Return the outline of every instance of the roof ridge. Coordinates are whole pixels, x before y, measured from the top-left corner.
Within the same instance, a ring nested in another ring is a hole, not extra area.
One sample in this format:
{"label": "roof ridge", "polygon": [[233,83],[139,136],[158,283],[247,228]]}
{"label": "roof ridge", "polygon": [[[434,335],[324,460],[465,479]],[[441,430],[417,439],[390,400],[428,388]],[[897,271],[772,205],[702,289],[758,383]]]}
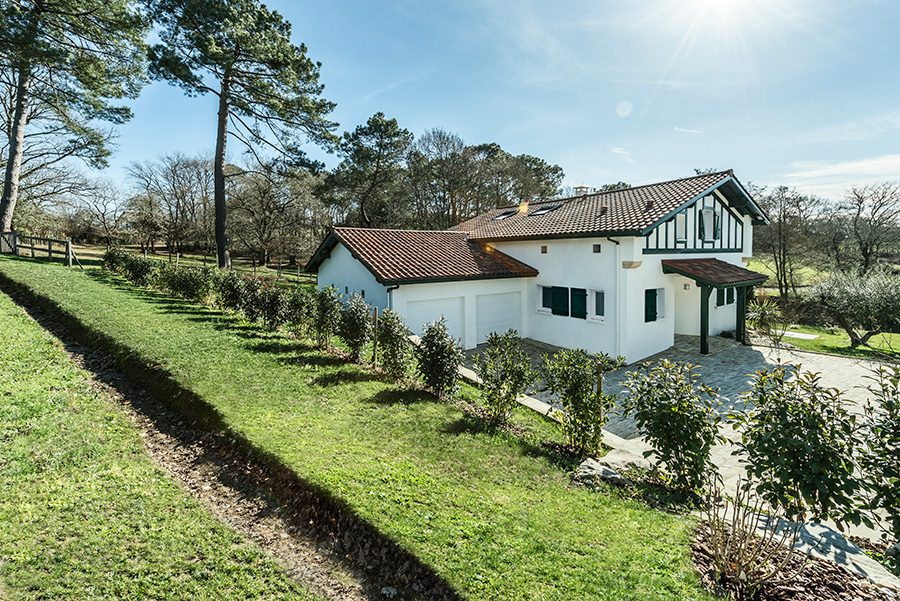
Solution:
{"label": "roof ridge", "polygon": [[347,230],[371,232],[391,232],[414,233],[430,233],[453,234],[466,234],[468,233],[458,230],[428,230],[410,229],[388,228],[371,228],[351,226],[333,226],[333,230]]}

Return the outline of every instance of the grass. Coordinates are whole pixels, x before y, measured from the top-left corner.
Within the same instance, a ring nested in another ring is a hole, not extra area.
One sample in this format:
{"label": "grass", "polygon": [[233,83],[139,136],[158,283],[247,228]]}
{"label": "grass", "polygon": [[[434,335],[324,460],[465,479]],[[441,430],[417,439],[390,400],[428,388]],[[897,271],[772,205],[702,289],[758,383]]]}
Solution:
{"label": "grass", "polygon": [[112,401],[98,395],[89,387],[84,374],[71,364],[58,341],[43,330],[6,296],[0,293],[0,325],[5,337],[0,349],[0,519],[0,597],[16,599],[311,599],[272,561],[213,518],[149,460],[143,451],[138,432]]}
{"label": "grass", "polygon": [[[747,269],[766,275],[770,278],[765,285],[766,289],[772,293],[777,294],[777,286],[775,278],[775,272],[771,263],[764,262],[759,257],[753,256],[747,264]],[[823,272],[818,268],[808,265],[799,264],[795,268],[795,275],[798,286],[803,287],[811,285],[823,276]]]}
{"label": "grass", "polygon": [[896,358],[900,358],[900,334],[885,333],[874,336],[869,342],[872,348],[861,346],[855,348],[851,347],[849,336],[842,329],[800,325],[792,325],[788,331],[816,335],[816,339],[811,340],[789,337],[785,337],[784,341],[801,349],[847,356],[875,359],[883,359],[885,355]]}
{"label": "grass", "polygon": [[5,257],[0,258],[0,273],[51,300],[123,358],[159,366],[182,387],[212,406],[225,424],[264,454],[276,458],[309,484],[327,491],[363,520],[429,565],[467,599],[708,599],[693,568],[688,547],[694,519],[656,511],[611,489],[599,491],[571,487],[568,472],[574,464],[536,441],[559,435],[537,415],[518,411],[513,417],[531,436],[495,433],[454,406],[417,391],[404,389],[362,369],[279,334],[267,334],[234,317],[133,288],[99,270],[69,270],[58,266]]}
{"label": "grass", "polygon": [[[276,264],[270,264],[266,266],[255,265],[249,257],[240,257],[232,256],[232,268],[236,271],[249,275],[254,274],[259,276],[273,279],[278,277],[279,272]],[[74,252],[83,266],[100,266],[102,258],[106,251],[106,245],[73,245]],[[206,254],[199,252],[189,252],[181,255],[178,260],[180,265],[199,266],[216,266],[216,254]],[[315,283],[315,276],[302,271],[304,265],[299,265],[301,272],[296,265],[292,267],[285,263],[281,270],[281,279],[291,282],[308,283]],[[148,257],[164,260],[170,260],[165,246],[156,246],[156,253],[148,253]],[[124,249],[137,255],[141,253],[139,246],[125,246]],[[55,258],[55,262],[60,262],[60,258]],[[175,261],[174,254],[170,261]]]}

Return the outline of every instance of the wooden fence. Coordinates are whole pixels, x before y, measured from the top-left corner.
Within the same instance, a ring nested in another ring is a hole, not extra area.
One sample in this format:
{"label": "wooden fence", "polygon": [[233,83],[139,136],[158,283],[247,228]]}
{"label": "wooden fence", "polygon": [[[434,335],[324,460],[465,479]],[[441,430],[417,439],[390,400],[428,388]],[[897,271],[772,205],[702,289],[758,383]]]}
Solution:
{"label": "wooden fence", "polygon": [[70,240],[63,240],[25,235],[14,231],[0,233],[0,253],[11,254],[18,256],[29,256],[33,258],[46,256],[49,260],[56,256],[62,257],[68,266],[72,267],[74,260],[83,270],[83,267],[72,249],[72,244]]}

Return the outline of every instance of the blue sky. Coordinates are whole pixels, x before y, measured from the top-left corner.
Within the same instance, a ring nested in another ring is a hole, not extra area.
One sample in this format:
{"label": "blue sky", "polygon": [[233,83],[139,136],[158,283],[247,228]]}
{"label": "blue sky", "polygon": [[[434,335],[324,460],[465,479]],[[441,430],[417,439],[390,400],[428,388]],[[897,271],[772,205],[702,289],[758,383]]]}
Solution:
{"label": "blue sky", "polygon": [[[598,185],[622,180],[635,185],[691,175],[694,168],[732,168],[744,183],[794,186],[800,191],[838,200],[852,184],[900,179],[900,2],[894,0],[482,0],[330,0],[315,3],[280,0],[265,3],[292,22],[294,43],[306,43],[310,58],[320,62],[324,96],[338,105],[331,117],[349,131],[380,110],[417,135],[436,126],[458,134],[468,143],[496,142],[511,153],[536,155],[565,169],[567,185]],[[129,162],[151,160],[167,152],[210,152],[214,146],[217,101],[212,96],[188,98],[177,88],[154,82],[132,106],[136,118],[119,129],[119,149],[106,174],[118,180]],[[333,166],[339,159],[311,150],[311,154]]]}

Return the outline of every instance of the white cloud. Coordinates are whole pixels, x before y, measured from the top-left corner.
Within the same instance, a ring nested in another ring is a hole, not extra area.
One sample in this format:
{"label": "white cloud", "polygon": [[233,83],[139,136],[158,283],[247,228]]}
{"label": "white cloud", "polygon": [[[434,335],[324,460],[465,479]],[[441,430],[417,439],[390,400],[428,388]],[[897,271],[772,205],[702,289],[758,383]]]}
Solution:
{"label": "white cloud", "polygon": [[896,130],[900,130],[900,111],[893,111],[866,119],[850,121],[842,124],[826,127],[812,133],[805,137],[804,141],[811,143],[869,140],[886,135],[895,135]]}
{"label": "white cloud", "polygon": [[795,161],[790,166],[793,170],[784,176],[790,181],[786,183],[802,192],[816,194],[834,199],[843,197],[851,187],[862,184],[888,180],[900,180],[900,154],[889,154],[869,158],[839,162]]}
{"label": "white cloud", "polygon": [[611,152],[621,155],[626,162],[631,163],[635,163],[635,161],[632,157],[630,152],[629,152],[623,148],[619,147],[611,148]]}
{"label": "white cloud", "polygon": [[696,134],[701,136],[703,135],[699,130],[687,129],[682,128],[675,126],[673,129],[674,131],[683,133]]}

